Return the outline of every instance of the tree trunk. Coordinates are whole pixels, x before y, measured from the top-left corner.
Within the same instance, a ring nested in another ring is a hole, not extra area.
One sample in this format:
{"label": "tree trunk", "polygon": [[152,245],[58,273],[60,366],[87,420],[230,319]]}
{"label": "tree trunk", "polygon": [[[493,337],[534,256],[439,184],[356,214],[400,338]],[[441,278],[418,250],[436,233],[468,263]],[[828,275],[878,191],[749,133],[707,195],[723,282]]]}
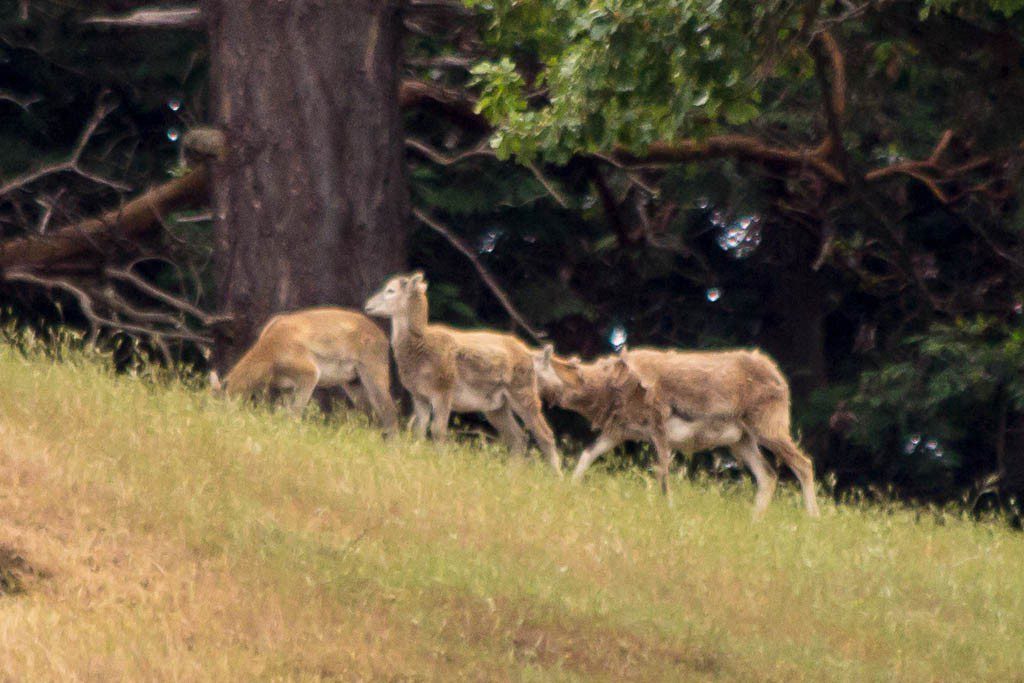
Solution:
{"label": "tree trunk", "polygon": [[385,0],[340,2],[258,0],[206,0],[211,49],[211,88],[217,124],[226,133],[227,155],[214,165],[215,277],[221,311],[234,317],[234,324],[218,336],[215,363],[221,368],[231,363],[252,342],[261,325],[276,312],[324,303],[358,308],[387,275],[405,267],[409,207],[398,91],[402,27],[398,3]]}

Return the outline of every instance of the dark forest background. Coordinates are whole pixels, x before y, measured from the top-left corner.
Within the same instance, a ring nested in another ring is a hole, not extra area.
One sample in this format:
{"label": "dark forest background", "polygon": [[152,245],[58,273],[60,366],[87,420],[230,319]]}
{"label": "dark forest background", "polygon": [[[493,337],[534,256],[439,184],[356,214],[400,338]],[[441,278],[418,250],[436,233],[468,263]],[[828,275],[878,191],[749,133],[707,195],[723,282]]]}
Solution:
{"label": "dark forest background", "polygon": [[390,271],[422,267],[430,281],[432,318],[461,326],[512,328],[533,344],[548,338],[561,353],[595,357],[626,343],[691,348],[761,345],[781,363],[794,387],[796,423],[823,479],[843,492],[1009,507],[1024,488],[1024,222],[1020,198],[1024,137],[1024,48],[1019,1],[679,2],[263,2],[252,0],[154,8],[138,2],[36,0],[0,3],[0,258],[4,312],[9,324],[45,329],[66,323],[113,349],[119,361],[228,365],[272,311],[322,303],[356,306]]}

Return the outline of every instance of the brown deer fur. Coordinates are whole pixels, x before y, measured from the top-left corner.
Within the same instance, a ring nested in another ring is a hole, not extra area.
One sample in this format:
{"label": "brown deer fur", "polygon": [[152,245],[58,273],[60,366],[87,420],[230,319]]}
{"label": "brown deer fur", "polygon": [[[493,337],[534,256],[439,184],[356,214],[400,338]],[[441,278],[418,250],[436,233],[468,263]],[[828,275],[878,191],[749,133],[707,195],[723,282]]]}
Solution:
{"label": "brown deer fur", "polygon": [[221,383],[214,372],[210,375],[214,389],[232,396],[245,398],[274,389],[291,391],[290,408],[299,413],[309,401],[315,387],[341,387],[357,408],[373,413],[387,432],[393,432],[397,425],[397,413],[390,392],[389,344],[386,336],[370,319],[358,312],[339,308],[323,307],[296,311],[275,316],[263,328],[256,342],[240,359]]}
{"label": "brown deer fur", "polygon": [[583,451],[572,477],[577,481],[595,459],[625,440],[644,440],[652,442],[659,458],[658,475],[663,491],[668,494],[668,473],[676,449],[686,454],[717,447],[726,447],[753,472],[757,485],[755,516],[763,515],[774,493],[778,476],[758,447],[767,447],[795,473],[801,485],[807,513],[818,516],[812,462],[798,447],[790,434],[790,396],[788,384],[774,362],[760,351],[683,352],[641,348],[589,363],[554,357],[549,346],[534,356],[543,399],[582,414],[601,432],[596,442]]}
{"label": "brown deer fur", "polygon": [[368,300],[364,310],[370,315],[390,318],[392,326],[391,342],[401,383],[412,395],[414,412],[411,425],[420,438],[425,436],[429,422],[431,434],[439,441],[445,441],[450,412],[482,412],[514,452],[523,452],[526,447],[526,437],[515,418],[520,418],[556,471],[562,471],[553,433],[542,414],[531,350],[513,335],[488,331],[465,331],[428,323],[427,285],[421,272],[408,276],[396,276],[387,281],[382,289]]}

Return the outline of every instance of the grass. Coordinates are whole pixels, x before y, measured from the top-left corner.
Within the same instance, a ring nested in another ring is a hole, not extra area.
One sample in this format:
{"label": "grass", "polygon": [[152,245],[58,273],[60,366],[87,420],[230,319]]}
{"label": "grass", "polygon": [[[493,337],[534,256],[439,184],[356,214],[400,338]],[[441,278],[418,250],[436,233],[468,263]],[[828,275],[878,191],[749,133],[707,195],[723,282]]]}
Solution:
{"label": "grass", "polygon": [[0,556],[13,589],[0,596],[0,671],[10,680],[903,680],[1024,680],[1024,537],[996,523],[976,523],[949,513],[824,505],[821,521],[804,517],[794,486],[784,486],[763,522],[751,523],[752,486],[678,483],[671,508],[643,472],[605,473],[597,468],[582,487],[556,480],[542,463],[511,458],[497,447],[474,443],[440,447],[403,437],[387,442],[356,418],[324,424],[213,400],[201,390],[111,374],[99,362],[77,355],[58,363],[0,348]]}

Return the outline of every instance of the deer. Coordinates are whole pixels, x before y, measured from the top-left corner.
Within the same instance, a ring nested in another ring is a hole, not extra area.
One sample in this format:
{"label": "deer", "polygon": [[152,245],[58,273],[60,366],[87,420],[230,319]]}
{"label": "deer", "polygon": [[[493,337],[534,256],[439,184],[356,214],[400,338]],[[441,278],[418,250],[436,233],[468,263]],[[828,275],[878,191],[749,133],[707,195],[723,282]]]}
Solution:
{"label": "deer", "polygon": [[520,419],[556,472],[561,476],[561,461],[554,435],[543,414],[531,349],[512,334],[481,330],[462,330],[428,322],[427,282],[422,271],[391,277],[365,304],[364,311],[371,316],[391,319],[391,344],[401,385],[412,395],[413,411],[410,427],[418,438],[426,438],[429,423],[430,434],[438,442],[446,441],[450,413],[482,413],[513,453],[523,454],[529,441],[516,419]]}
{"label": "deer", "polygon": [[760,449],[763,445],[792,470],[800,483],[806,513],[817,518],[820,514],[815,495],[813,463],[791,437],[789,384],[774,361],[759,350],[683,351],[648,348],[628,349],[586,364],[577,357],[557,357],[551,344],[533,354],[542,400],[583,415],[599,433],[597,439],[582,452],[571,479],[577,483],[596,459],[627,440],[650,442],[659,460],[655,469],[663,494],[669,496],[669,473],[676,450],[685,455],[724,446],[753,473],[757,488],[754,507],[755,520],[764,516],[777,486],[777,473]]}
{"label": "deer", "polygon": [[294,414],[300,414],[309,402],[316,387],[340,387],[356,408],[377,418],[387,435],[397,430],[397,412],[390,391],[390,356],[387,336],[373,321],[359,312],[335,307],[316,307],[276,315],[265,324],[255,342],[242,356],[222,382],[215,370],[210,375],[210,383],[216,394],[247,399],[274,389],[290,393],[286,405]]}

